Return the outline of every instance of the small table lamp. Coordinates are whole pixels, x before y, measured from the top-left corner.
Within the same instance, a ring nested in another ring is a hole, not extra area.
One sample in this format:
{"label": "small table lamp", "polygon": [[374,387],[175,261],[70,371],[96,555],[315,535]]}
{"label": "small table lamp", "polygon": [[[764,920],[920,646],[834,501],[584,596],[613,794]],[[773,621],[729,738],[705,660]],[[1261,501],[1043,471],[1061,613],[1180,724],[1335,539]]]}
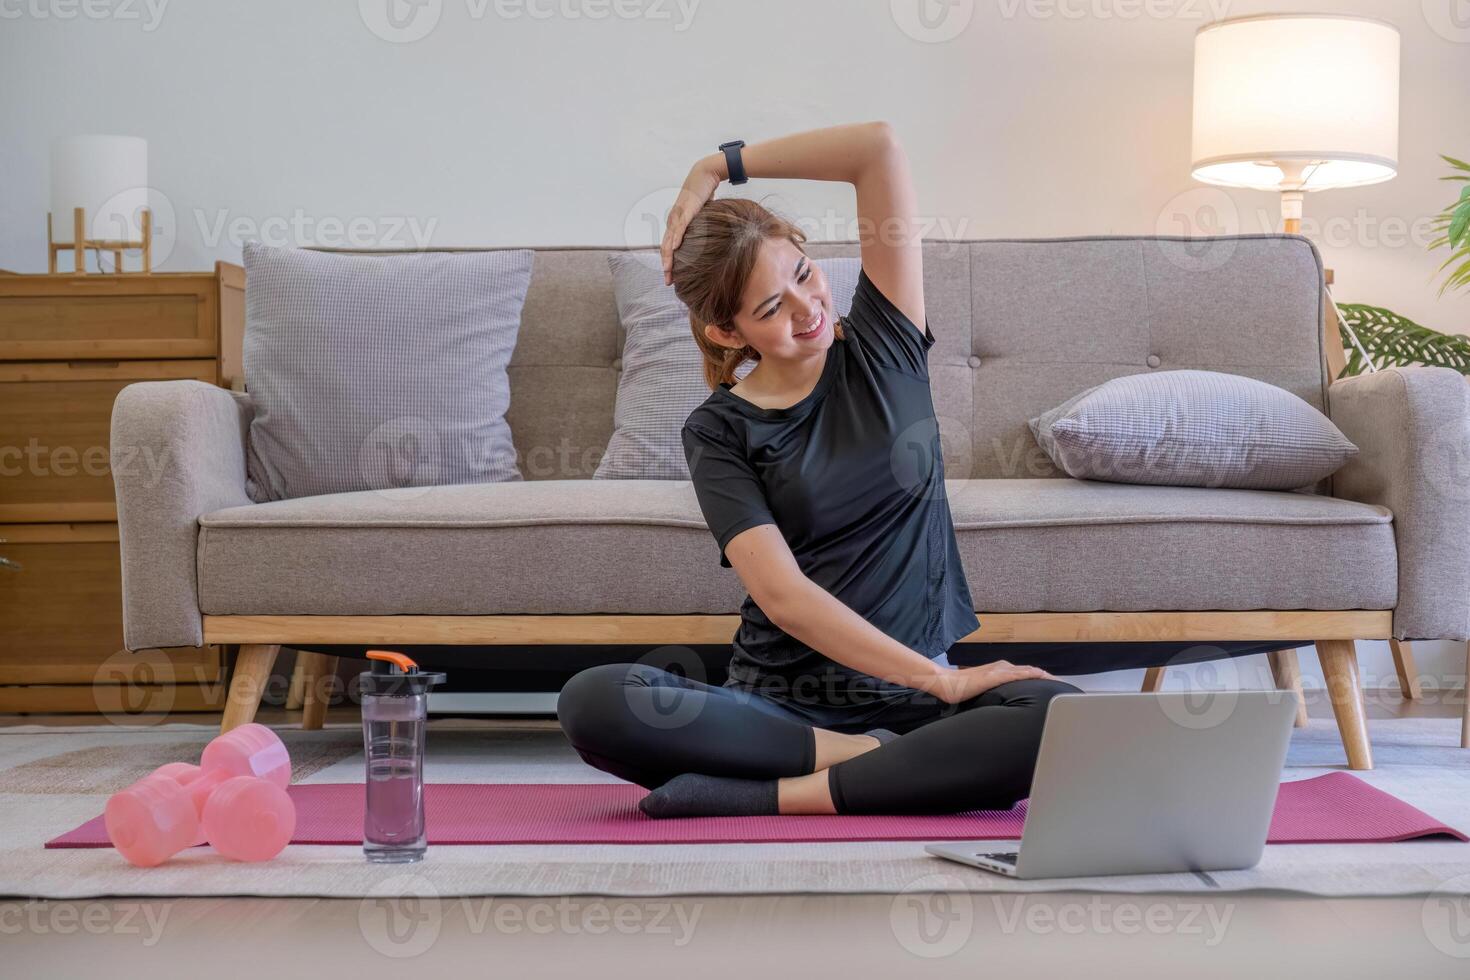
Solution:
{"label": "small table lamp", "polygon": [[1220,186],[1280,190],[1284,232],[1299,233],[1304,192],[1377,183],[1394,177],[1397,169],[1400,38],[1396,27],[1372,18],[1332,14],[1274,14],[1227,19],[1200,28],[1195,39],[1191,169],[1194,179]]}
{"label": "small table lamp", "polygon": [[[122,250],[142,249],[142,272],[151,272],[151,213],[148,208],[147,142],[139,137],[86,135],[62,138],[53,142],[51,156],[51,210],[48,214],[48,271],[57,273],[57,252],[69,249],[74,252],[74,273],[86,273],[85,256],[87,248],[102,251],[113,252],[115,272],[122,272]],[[71,229],[71,242],[56,241],[56,224]]]}

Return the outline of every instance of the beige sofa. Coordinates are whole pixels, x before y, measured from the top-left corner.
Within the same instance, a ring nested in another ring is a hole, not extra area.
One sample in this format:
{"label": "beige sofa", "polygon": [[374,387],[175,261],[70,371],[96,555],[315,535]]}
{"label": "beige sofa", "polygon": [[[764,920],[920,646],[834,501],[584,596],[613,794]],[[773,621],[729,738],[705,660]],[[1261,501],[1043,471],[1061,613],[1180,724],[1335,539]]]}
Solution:
{"label": "beige sofa", "polygon": [[[1440,368],[1392,369],[1329,385],[1322,264],[1312,242],[1297,235],[1192,239],[1137,237],[925,242],[926,301],[937,341],[929,360],[957,535],[982,627],[969,641],[1315,640],[1351,766],[1372,767],[1353,640],[1470,637],[1470,512],[1454,468],[1466,455],[1470,397],[1460,375]],[[591,480],[611,432],[621,341],[605,248],[538,248],[511,373],[510,421],[526,481],[353,493],[253,504],[243,490],[251,398],[194,381],[145,382],[121,391],[113,411],[113,451],[166,461],[163,467],[120,467],[116,478],[127,644],[130,649],[212,643],[238,646],[225,728],[252,718],[279,644],[726,644],[733,634],[744,589],[733,571],[722,567],[688,482]],[[1036,445],[1025,421],[1090,385],[1125,374],[1183,368],[1227,371],[1278,384],[1330,415],[1362,453],[1315,493],[1149,487],[1078,481],[1059,475]],[[809,245],[815,257],[859,255],[854,242]],[[308,683],[307,725],[319,724],[324,704]],[[1295,672],[1294,653],[1272,657],[1285,685]],[[311,674],[329,669],[328,657],[309,655]]]}

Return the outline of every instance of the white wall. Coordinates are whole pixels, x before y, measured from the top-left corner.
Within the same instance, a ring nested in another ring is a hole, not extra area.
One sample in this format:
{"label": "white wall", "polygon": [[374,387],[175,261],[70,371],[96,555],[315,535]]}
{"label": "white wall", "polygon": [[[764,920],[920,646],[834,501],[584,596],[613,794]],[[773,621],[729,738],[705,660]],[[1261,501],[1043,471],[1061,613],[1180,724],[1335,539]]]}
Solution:
{"label": "white wall", "polygon": [[[1470,329],[1470,292],[1437,301],[1432,277],[1445,252],[1426,253],[1424,224],[1457,190],[1436,153],[1470,159],[1470,23],[1463,0],[1257,0],[927,0],[930,28],[917,15],[919,0],[462,0],[248,0],[0,0],[0,268],[43,271],[49,142],[56,136],[96,132],[146,136],[165,270],[198,269],[218,258],[237,259],[242,238],[324,244],[523,245],[653,243],[662,211],[693,160],[727,138],[757,139],[839,122],[886,117],[907,142],[931,236],[970,237],[1272,230],[1278,213],[1274,195],[1206,189],[1188,178],[1193,33],[1214,18],[1275,10],[1357,12],[1391,20],[1403,34],[1400,174],[1385,185],[1308,196],[1306,224],[1338,278],[1339,298],[1385,305],[1443,330]],[[852,194],[846,187],[763,180],[748,191],[801,218],[816,238],[852,238]],[[1426,673],[1445,678],[1463,671],[1462,647],[1426,644],[1419,651]],[[1382,648],[1365,646],[1364,675],[1370,682],[1392,673]],[[385,16],[390,1],[404,17],[398,34]],[[423,29],[417,41],[384,40]]]}

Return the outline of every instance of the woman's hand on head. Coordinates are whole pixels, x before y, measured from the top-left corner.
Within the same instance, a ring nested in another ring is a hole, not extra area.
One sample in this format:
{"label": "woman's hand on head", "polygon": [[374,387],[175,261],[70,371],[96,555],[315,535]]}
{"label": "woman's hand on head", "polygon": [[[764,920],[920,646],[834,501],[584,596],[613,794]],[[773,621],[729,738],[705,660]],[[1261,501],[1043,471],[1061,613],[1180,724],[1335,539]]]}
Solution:
{"label": "woman's hand on head", "polygon": [[1053,675],[1037,667],[1012,664],[1002,660],[978,666],[944,671],[936,682],[935,694],[946,703],[955,704],[972,698],[1002,684],[1025,679],[1056,679]]}
{"label": "woman's hand on head", "polygon": [[665,284],[672,284],[672,255],[682,241],[687,226],[705,203],[713,198],[722,178],[709,158],[702,158],[693,167],[683,184],[669,213],[668,220],[661,244],[661,260]]}

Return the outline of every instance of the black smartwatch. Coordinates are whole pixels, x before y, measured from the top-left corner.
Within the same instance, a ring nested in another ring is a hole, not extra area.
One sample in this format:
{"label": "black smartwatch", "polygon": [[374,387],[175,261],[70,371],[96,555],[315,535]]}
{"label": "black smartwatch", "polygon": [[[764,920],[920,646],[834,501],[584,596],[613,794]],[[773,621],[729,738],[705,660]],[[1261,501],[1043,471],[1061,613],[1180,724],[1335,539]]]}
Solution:
{"label": "black smartwatch", "polygon": [[729,174],[729,183],[736,185],[746,183],[747,179],[742,160],[740,150],[745,144],[742,140],[736,140],[720,144],[718,149],[724,152]]}

